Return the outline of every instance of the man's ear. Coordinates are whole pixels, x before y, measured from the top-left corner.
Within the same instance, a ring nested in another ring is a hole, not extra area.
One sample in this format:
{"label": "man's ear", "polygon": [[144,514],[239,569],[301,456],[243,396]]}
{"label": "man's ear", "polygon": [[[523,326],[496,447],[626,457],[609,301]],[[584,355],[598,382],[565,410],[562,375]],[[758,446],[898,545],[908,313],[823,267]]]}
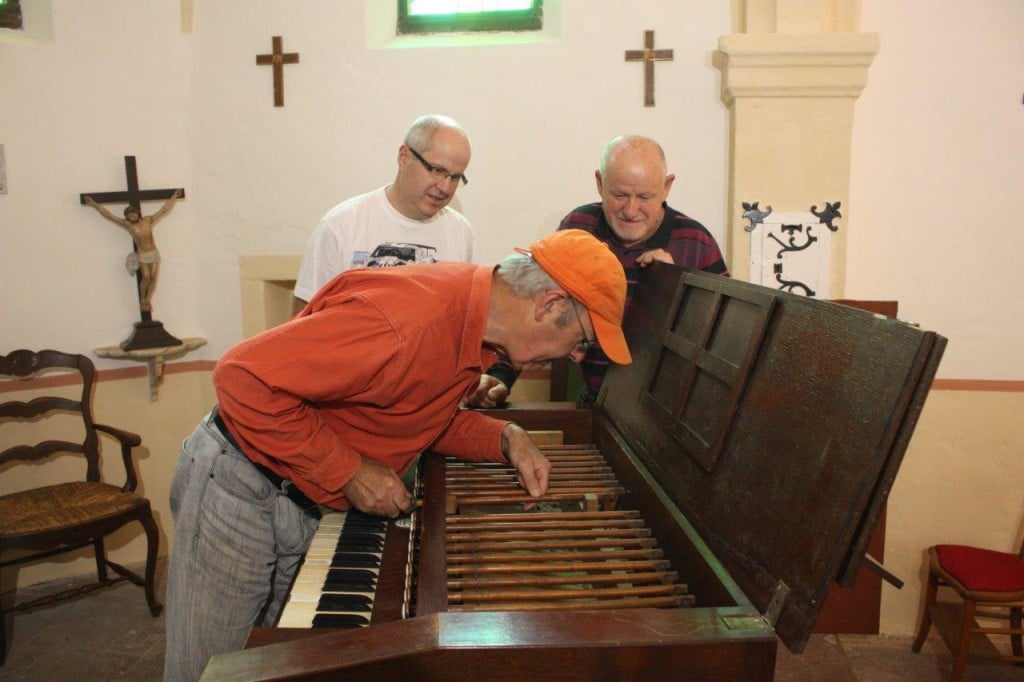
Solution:
{"label": "man's ear", "polygon": [[595,172],[596,188],[597,186],[598,195],[603,198],[603,179],[600,170],[596,170]]}
{"label": "man's ear", "polygon": [[411,154],[407,145],[403,144],[399,147],[397,156],[397,160],[398,166],[400,170],[404,168],[404,166],[408,164]]}
{"label": "man's ear", "polygon": [[675,178],[675,174],[667,174],[664,185],[664,192],[666,199],[670,191]]}
{"label": "man's ear", "polygon": [[561,314],[561,302],[568,299],[568,293],[562,289],[549,289],[537,295],[534,300],[534,320],[540,322],[547,314],[554,314],[557,316]]}

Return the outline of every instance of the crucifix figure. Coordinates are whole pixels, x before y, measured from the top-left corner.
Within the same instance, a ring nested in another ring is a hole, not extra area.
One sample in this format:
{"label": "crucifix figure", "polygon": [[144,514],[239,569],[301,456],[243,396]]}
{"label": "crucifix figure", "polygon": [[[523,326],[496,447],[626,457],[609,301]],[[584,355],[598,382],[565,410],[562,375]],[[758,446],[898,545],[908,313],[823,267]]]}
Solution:
{"label": "crucifix figure", "polygon": [[[161,323],[152,319],[152,305],[151,298],[157,282],[160,258],[153,236],[153,229],[156,223],[170,212],[177,200],[184,197],[184,190],[180,188],[171,189],[139,190],[135,156],[125,156],[125,165],[128,190],[115,192],[84,193],[80,195],[80,202],[95,209],[105,218],[125,229],[133,238],[133,251],[129,256],[126,264],[130,273],[136,276],[140,308],[141,321],[135,324],[135,330],[132,336],[121,344],[122,349],[129,350],[177,345],[183,343],[165,331]],[[141,201],[165,200],[163,206],[149,217],[142,214]],[[119,218],[101,205],[107,203],[127,203],[123,218]]]}
{"label": "crucifix figure", "polygon": [[280,107],[284,106],[283,87],[283,64],[294,64],[299,62],[299,53],[283,53],[282,40],[281,36],[272,36],[272,54],[256,55],[256,65],[273,65],[274,107]]}
{"label": "crucifix figure", "polygon": [[105,218],[125,229],[133,237],[134,249],[126,261],[126,266],[130,274],[138,276],[140,311],[152,313],[151,299],[155,289],[159,272],[160,258],[153,236],[153,229],[156,223],[170,211],[181,194],[180,190],[176,190],[158,211],[149,216],[142,215],[140,209],[130,204],[124,211],[124,218],[119,218],[92,199],[90,195],[85,195],[85,203],[95,209]]}
{"label": "crucifix figure", "polygon": [[629,62],[634,61],[642,61],[644,65],[644,107],[655,107],[654,94],[654,61],[673,61],[673,49],[654,49],[654,30],[644,30],[644,48],[640,50],[626,50],[624,59]]}

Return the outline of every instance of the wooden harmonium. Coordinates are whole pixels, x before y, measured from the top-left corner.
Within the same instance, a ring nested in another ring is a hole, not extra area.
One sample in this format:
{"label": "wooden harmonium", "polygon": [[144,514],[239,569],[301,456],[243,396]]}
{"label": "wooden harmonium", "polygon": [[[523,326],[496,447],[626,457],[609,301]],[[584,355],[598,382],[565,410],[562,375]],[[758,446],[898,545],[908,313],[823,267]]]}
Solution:
{"label": "wooden harmonium", "polygon": [[213,658],[204,680],[334,679],[343,674],[357,679],[522,680],[647,680],[670,674],[697,679],[772,680],[779,638],[795,653],[802,650],[832,584],[849,585],[856,575],[935,375],[946,339],[898,320],[713,275],[657,264],[643,271],[624,325],[634,363],[610,368],[595,407],[564,403],[516,405],[490,412],[539,432],[559,432],[563,443],[542,446],[554,467],[547,496],[528,499],[508,467],[458,462],[427,452],[418,485],[421,507],[405,529],[390,523],[385,544],[408,547],[405,578],[384,578],[368,626],[310,636],[272,630],[252,632],[249,649]]}

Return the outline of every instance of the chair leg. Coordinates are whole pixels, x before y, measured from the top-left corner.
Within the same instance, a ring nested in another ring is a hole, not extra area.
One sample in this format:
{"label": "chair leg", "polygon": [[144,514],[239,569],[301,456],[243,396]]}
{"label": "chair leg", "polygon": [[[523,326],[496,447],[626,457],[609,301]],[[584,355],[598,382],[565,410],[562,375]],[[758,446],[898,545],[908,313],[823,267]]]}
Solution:
{"label": "chair leg", "polygon": [[97,537],[93,541],[98,578],[99,582],[107,582],[107,567],[104,543],[102,537]]}
{"label": "chair leg", "polygon": [[959,637],[956,649],[953,653],[953,666],[949,682],[960,682],[964,674],[970,646],[970,642],[974,625],[976,602],[970,599],[965,599],[963,603],[963,614],[961,619]]}
{"label": "chair leg", "polygon": [[916,653],[920,651],[923,645],[926,640],[932,624],[931,611],[937,597],[938,584],[936,575],[930,569],[927,582],[924,607],[921,622],[915,639],[912,645],[912,651]]}
{"label": "chair leg", "polygon": [[140,520],[145,530],[147,538],[147,554],[145,574],[145,596],[153,618],[159,616],[163,608],[161,604],[157,602],[155,595],[155,577],[159,537],[157,528],[151,513],[147,513]]}

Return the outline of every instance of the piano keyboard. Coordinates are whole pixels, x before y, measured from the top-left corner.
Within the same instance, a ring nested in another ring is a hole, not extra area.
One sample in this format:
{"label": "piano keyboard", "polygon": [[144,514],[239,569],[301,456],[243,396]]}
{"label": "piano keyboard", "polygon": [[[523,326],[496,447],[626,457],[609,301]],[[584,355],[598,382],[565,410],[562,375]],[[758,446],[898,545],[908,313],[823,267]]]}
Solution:
{"label": "piano keyboard", "polygon": [[280,628],[356,628],[370,625],[388,519],[369,516],[355,510],[345,512],[325,511],[313,540],[293,584],[289,598],[282,611],[278,624]]}

